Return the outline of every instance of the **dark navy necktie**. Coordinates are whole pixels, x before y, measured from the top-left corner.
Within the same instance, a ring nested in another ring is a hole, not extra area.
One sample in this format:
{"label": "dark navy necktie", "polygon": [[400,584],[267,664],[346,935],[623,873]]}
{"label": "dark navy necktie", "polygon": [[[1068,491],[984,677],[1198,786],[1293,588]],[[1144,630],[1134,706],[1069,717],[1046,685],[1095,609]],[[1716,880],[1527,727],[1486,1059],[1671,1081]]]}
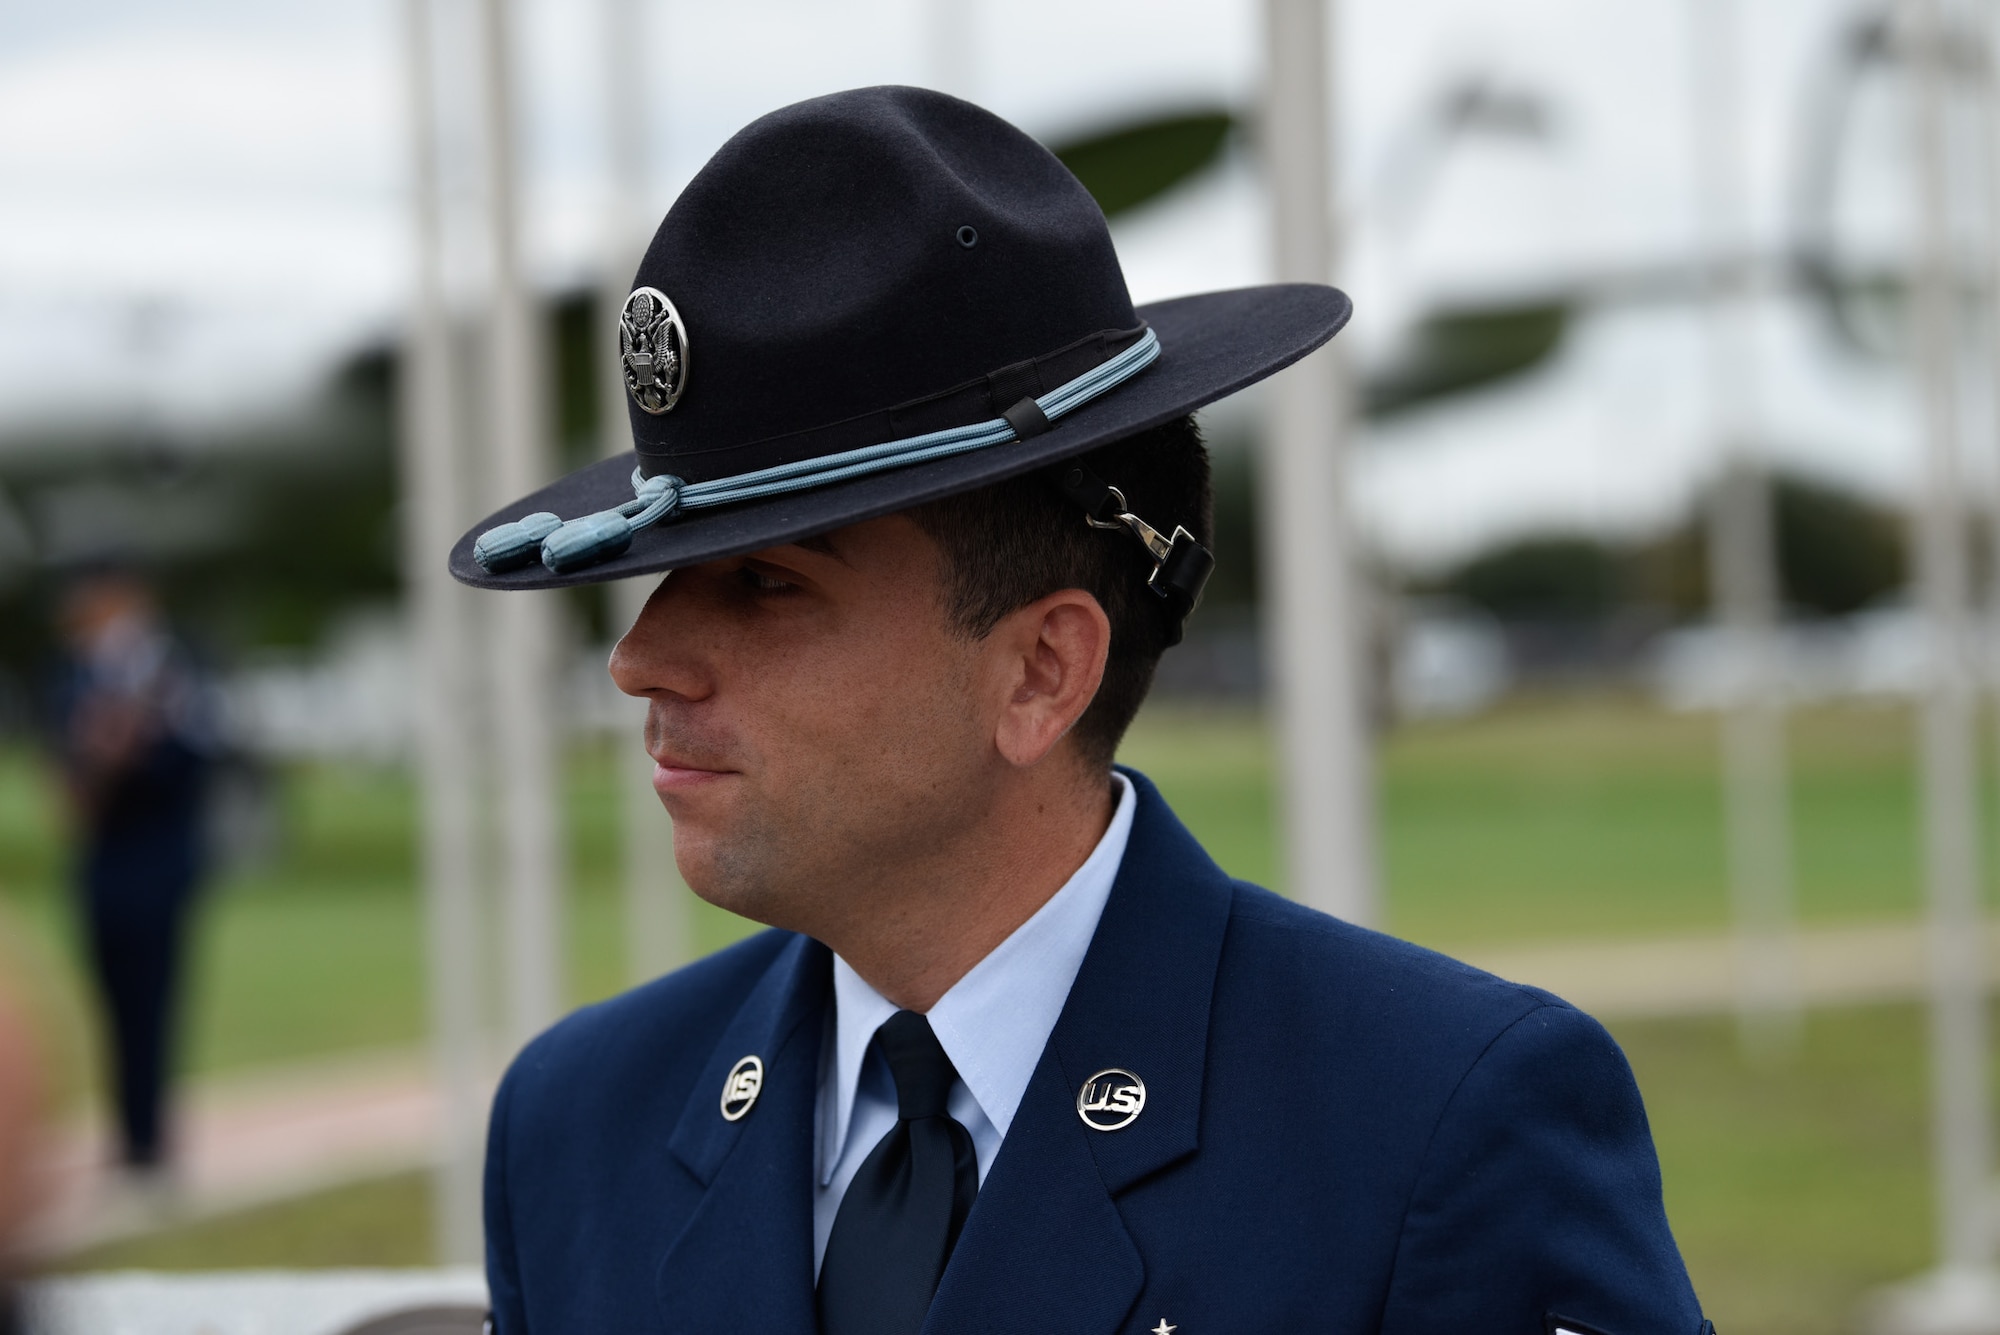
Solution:
{"label": "dark navy necktie", "polygon": [[899,1121],[863,1162],[841,1200],[823,1259],[817,1290],[822,1335],[917,1335],[978,1189],[977,1165],[970,1133],[947,1113],[947,1099],[957,1074],[924,1015],[900,1010],[880,1027],[875,1039],[887,1060],[897,1090]]}

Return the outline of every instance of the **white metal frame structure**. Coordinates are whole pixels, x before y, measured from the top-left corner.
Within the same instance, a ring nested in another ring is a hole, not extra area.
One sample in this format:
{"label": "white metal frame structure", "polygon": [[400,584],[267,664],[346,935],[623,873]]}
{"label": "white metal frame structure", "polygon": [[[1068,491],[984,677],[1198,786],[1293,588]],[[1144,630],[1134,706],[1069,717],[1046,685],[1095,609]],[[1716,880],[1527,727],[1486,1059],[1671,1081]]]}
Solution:
{"label": "white metal frame structure", "polygon": [[[516,593],[494,599],[494,634],[487,662],[494,677],[491,693],[500,793],[506,886],[504,995],[507,1037],[517,1047],[553,1022],[562,1010],[561,854],[557,822],[563,757],[555,719],[559,632],[558,610],[551,593]],[[481,0],[479,8],[479,92],[484,139],[487,224],[492,281],[484,398],[493,406],[491,467],[481,468],[503,498],[525,495],[548,481],[551,473],[544,360],[537,308],[526,282],[519,216],[519,184],[510,0]]]}
{"label": "white metal frame structure", "polygon": [[1898,0],[1897,35],[1910,75],[1912,158],[1916,168],[1916,237],[1909,304],[1914,380],[1921,404],[1924,470],[1917,530],[1918,590],[1930,637],[1931,678],[1920,707],[1920,785],[1928,914],[1933,1147],[1939,1266],[1931,1275],[1885,1297],[1876,1327],[1896,1335],[1993,1335],[2000,1332],[2000,1276],[1994,1269],[1993,1130],[1986,1003],[1985,925],[1978,820],[1978,681],[1972,631],[1969,545],[1960,462],[1959,346],[1947,126],[1951,92],[1943,9],[1938,0]]}
{"label": "white metal frame structure", "polygon": [[1740,0],[1689,0],[1697,186],[1704,244],[1706,364],[1710,424],[1723,463],[1709,518],[1708,563],[1711,602],[1727,653],[1730,695],[1721,720],[1725,826],[1736,935],[1736,991],[1742,1045],[1752,1057],[1771,1058],[1797,1045],[1800,1022],[1796,956],[1791,820],[1773,520],[1766,464],[1758,456],[1760,417],[1753,321],[1756,295],[1745,197],[1750,173],[1741,104]]}
{"label": "white metal frame structure", "polygon": [[[1281,757],[1278,789],[1289,891],[1299,901],[1357,923],[1375,924],[1380,915],[1376,865],[1374,779],[1365,670],[1368,625],[1346,500],[1345,447],[1351,434],[1351,391],[1338,341],[1272,378],[1269,428],[1260,480],[1264,620],[1272,683],[1274,738]],[[1327,282],[1336,257],[1332,98],[1330,92],[1330,0],[1266,0],[1267,105],[1263,124],[1276,276],[1282,280]]]}
{"label": "white metal frame structure", "polygon": [[461,457],[464,444],[452,363],[452,338],[444,291],[444,250],[431,0],[403,0],[413,214],[414,294],[398,382],[400,488],[402,493],[404,566],[415,663],[415,761],[419,789],[432,1059],[441,1119],[434,1216],[439,1260],[471,1264],[482,1255],[480,1201],[484,1111],[476,856],[478,791],[473,722],[463,687],[474,665],[467,650],[475,631],[469,592],[453,582],[441,556],[455,540],[466,513]]}
{"label": "white metal frame structure", "polygon": [[[643,185],[647,172],[645,45],[642,32],[647,6],[640,0],[601,0],[608,173],[603,264],[595,316],[604,344],[593,344],[603,453],[615,456],[631,449],[626,386],[616,348],[616,325],[648,234]],[[631,728],[614,739],[626,768],[619,785],[628,977],[637,984],[685,963],[693,954],[687,893],[675,866],[671,822],[652,789],[653,763],[638,743],[646,711],[643,702],[634,702]],[[616,582],[609,589],[611,614],[619,629],[633,625],[660,576],[643,576]]]}
{"label": "white metal frame structure", "polygon": [[[470,1263],[481,1256],[480,1179],[488,1067],[482,965],[486,936],[480,900],[484,802],[497,791],[505,879],[503,960],[493,972],[509,1052],[552,1022],[561,1010],[561,865],[557,798],[562,755],[557,727],[555,607],[546,595],[517,595],[485,600],[453,583],[443,558],[463,527],[485,509],[547,480],[545,365],[538,338],[537,309],[521,273],[507,0],[477,0],[477,88],[485,161],[484,219],[491,259],[490,301],[475,332],[481,376],[460,375],[461,342],[444,288],[448,255],[439,84],[441,9],[430,0],[403,0],[415,279],[399,392],[405,566],[416,663],[415,755],[422,814],[422,859],[434,1072],[441,1112],[435,1240],[442,1260]],[[476,431],[467,420],[467,378],[492,417]],[[497,779],[486,782],[483,737],[492,738]]]}

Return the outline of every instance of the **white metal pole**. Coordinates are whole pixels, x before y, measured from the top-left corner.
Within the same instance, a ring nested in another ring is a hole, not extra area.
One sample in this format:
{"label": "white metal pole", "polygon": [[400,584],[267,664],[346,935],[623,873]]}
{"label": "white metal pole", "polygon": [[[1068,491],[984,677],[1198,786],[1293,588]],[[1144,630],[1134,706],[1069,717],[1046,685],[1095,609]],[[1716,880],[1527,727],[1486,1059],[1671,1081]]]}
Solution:
{"label": "white metal pole", "polygon": [[[643,200],[647,152],[644,64],[643,7],[638,0],[604,0],[603,6],[610,179],[605,218],[605,251],[597,311],[598,342],[593,342],[604,453],[615,456],[632,450],[627,393],[614,331],[647,236]],[[645,705],[634,701],[631,727],[616,734],[622,777],[620,791],[628,973],[633,982],[648,980],[682,964],[692,956],[688,893],[675,865],[671,821],[651,786],[653,763],[641,745]],[[620,632],[635,622],[658,577],[643,577],[616,582],[609,590],[612,616]]]}
{"label": "white metal pole", "polygon": [[974,0],[926,0],[928,63],[933,88],[963,98],[976,101],[976,53]]}
{"label": "white metal pole", "polygon": [[1691,48],[1698,193],[1706,258],[1705,312],[1710,421],[1723,465],[1709,520],[1708,561],[1712,600],[1729,661],[1731,696],[1722,715],[1723,782],[1729,870],[1737,943],[1739,1030],[1746,1052],[1768,1058],[1796,1044],[1799,1027],[1785,709],[1777,620],[1778,597],[1771,502],[1765,464],[1757,457],[1759,414],[1746,196],[1749,167],[1740,97],[1741,39],[1738,0],[1691,0]]}
{"label": "white metal pole", "polygon": [[483,1134],[477,915],[474,863],[476,774],[466,696],[468,595],[449,575],[444,561],[466,510],[456,458],[460,444],[442,275],[442,226],[429,0],[404,0],[415,251],[415,293],[398,376],[399,454],[407,612],[415,656],[415,756],[420,795],[432,1058],[442,1117],[436,1184],[436,1247],[442,1262],[471,1263],[481,1255],[480,1180]]}
{"label": "white metal pole", "polygon": [[[1986,270],[1987,295],[1985,364],[1990,374],[1992,469],[1988,502],[1991,513],[2000,518],[2000,0],[1986,0],[1982,7],[1986,62],[1981,83],[1987,241]],[[1987,688],[1996,695],[1996,707],[2000,705],[2000,521],[1987,525],[1989,570],[1984,641]],[[2000,706],[1994,712],[1995,741],[2000,744]]]}
{"label": "white metal pole", "polygon": [[[518,1046],[552,1022],[561,1010],[560,860],[557,816],[562,753],[556,728],[558,610],[549,593],[513,593],[496,596],[493,701],[508,885],[504,985],[510,1038]],[[493,480],[509,496],[519,496],[546,482],[549,470],[544,365],[535,306],[522,268],[509,0],[483,0],[480,6],[481,104],[485,133],[487,206],[493,283],[489,357]]]}
{"label": "white metal pole", "polygon": [[[1987,592],[1983,641],[1987,688],[1993,697],[1995,741],[2000,744],[2000,0],[1985,0],[1982,10],[1986,55],[1981,86],[1985,158],[1987,226],[1987,342],[1984,365],[1989,381],[1991,442],[1988,541]],[[1996,1197],[1994,1219],[2000,1222],[2000,1197]]]}
{"label": "white metal pole", "polygon": [[1930,1024],[1937,1215],[1943,1267],[1948,1271],[1974,1271],[1989,1265],[1993,1251],[1989,1206],[1991,1113],[1983,974],[1984,936],[1977,820],[1976,690],[1970,639],[1967,536],[1958,457],[1956,349],[1945,128],[1947,89],[1941,18],[1937,0],[1899,0],[1904,43],[1913,77],[1912,153],[1917,169],[1917,242],[1910,307],[1916,378],[1922,397],[1926,465],[1918,537],[1918,582],[1932,649],[1932,675],[1921,708],[1921,773],[1931,966]]}
{"label": "white metal pole", "polygon": [[[1358,923],[1378,921],[1372,761],[1364,669],[1368,628],[1346,501],[1345,447],[1351,428],[1351,392],[1337,342],[1274,377],[1269,431],[1260,481],[1264,621],[1273,683],[1273,729],[1281,759],[1280,801],[1290,893],[1304,903]],[[1325,283],[1333,274],[1336,237],[1330,51],[1330,0],[1266,0],[1267,103],[1264,128],[1277,278]]]}

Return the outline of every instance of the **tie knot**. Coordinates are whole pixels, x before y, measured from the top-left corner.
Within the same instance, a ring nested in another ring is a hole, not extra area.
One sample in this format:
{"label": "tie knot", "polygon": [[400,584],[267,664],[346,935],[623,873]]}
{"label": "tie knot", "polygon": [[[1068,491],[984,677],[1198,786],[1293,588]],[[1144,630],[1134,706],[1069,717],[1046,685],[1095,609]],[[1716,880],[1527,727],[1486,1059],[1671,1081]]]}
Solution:
{"label": "tie knot", "polygon": [[882,1024],[877,1037],[890,1068],[897,1092],[900,1117],[905,1120],[946,1116],[949,1093],[957,1073],[925,1016],[903,1009]]}

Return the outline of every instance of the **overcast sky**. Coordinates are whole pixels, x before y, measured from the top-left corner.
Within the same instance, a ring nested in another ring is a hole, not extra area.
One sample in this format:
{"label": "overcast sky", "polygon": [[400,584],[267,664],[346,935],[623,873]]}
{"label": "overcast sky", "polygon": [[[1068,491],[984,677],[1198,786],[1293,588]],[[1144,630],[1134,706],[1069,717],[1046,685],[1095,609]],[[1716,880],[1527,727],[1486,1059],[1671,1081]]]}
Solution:
{"label": "overcast sky", "polygon": [[[0,427],[36,420],[157,415],[197,434],[204,423],[294,403],[342,350],[396,326],[410,275],[401,0],[189,0],[68,5],[0,0]],[[1342,198],[1350,242],[1335,278],[1357,298],[1353,356],[1389,357],[1414,315],[1439,302],[1526,291],[1696,254],[1688,20],[1691,0],[1341,0],[1336,34]],[[954,15],[937,0],[629,0],[640,21],[617,37],[642,51],[653,214],[729,133],[771,107],[840,87],[895,81],[950,86],[1048,139],[1178,104],[1254,105],[1262,56],[1255,0],[960,0]],[[1432,563],[1512,530],[1552,524],[1616,532],[1666,519],[1711,465],[1698,323],[1686,309],[1622,306],[1589,318],[1546,372],[1370,432],[1357,455],[1357,499],[1375,541],[1401,560]],[[597,265],[606,192],[603,7],[595,0],[524,0],[517,6],[529,250],[544,282],[576,281]],[[1913,477],[1914,438],[1897,378],[1841,356],[1805,313],[1775,302],[1756,323],[1757,402],[1773,447],[1794,461],[1892,492]],[[1790,226],[1804,109],[1853,6],[1836,0],[1736,0],[1747,54],[1743,120],[1755,240],[1775,246]],[[1117,241],[1139,300],[1266,278],[1264,195],[1251,164],[1239,161],[1118,226]],[[1893,103],[1881,97],[1861,104],[1842,212],[1855,236],[1893,247],[1904,219]],[[1443,146],[1426,130],[1442,92],[1471,78],[1532,99],[1547,111],[1543,137],[1472,135]]]}

